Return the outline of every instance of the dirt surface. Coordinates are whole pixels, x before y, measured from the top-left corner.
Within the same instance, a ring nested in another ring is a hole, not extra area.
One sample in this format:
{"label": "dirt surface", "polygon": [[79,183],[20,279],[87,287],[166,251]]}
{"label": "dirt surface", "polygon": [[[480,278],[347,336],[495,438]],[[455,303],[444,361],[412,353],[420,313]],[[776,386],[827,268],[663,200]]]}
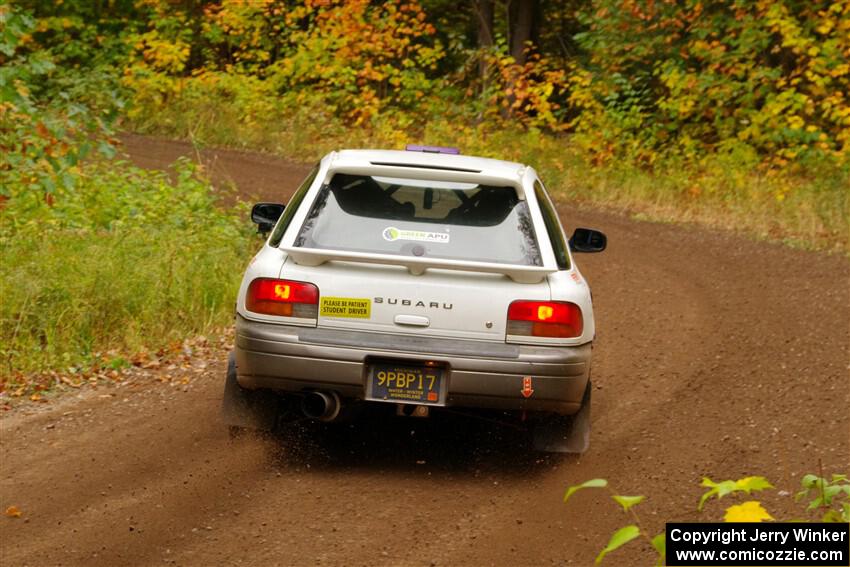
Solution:
{"label": "dirt surface", "polygon": [[199,149],[185,142],[124,133],[120,138],[127,156],[136,166],[152,169],[166,169],[179,157],[186,157],[202,164],[216,187],[226,191],[234,189],[246,200],[253,201],[286,202],[294,189],[298,187],[310,171],[311,166],[271,155],[237,150]]}
{"label": "dirt surface", "polygon": [[[729,234],[641,222],[562,204],[558,204],[566,227],[589,226],[606,231],[610,245],[605,253],[577,258],[594,291],[598,336],[594,356],[593,431],[590,451],[582,456],[538,456],[525,451],[518,431],[453,415],[443,420],[373,419],[340,429],[295,428],[278,438],[231,441],[218,417],[224,373],[224,352],[180,374],[183,381],[135,380],[124,386],[90,390],[46,404],[20,407],[1,417],[0,508],[15,505],[23,512],[20,518],[0,517],[1,565],[588,565],[626,518],[602,492],[585,491],[564,506],[564,487],[594,477],[607,477],[622,493],[648,495],[638,509],[648,530],[661,530],[665,521],[720,518],[726,501],[712,504],[699,516],[695,511],[701,476],[723,479],[764,473],[782,490],[794,491],[802,474],[822,470],[827,474],[850,469],[850,394],[848,340],[850,333],[850,291],[847,259],[751,242]],[[307,168],[267,155],[218,150],[201,153],[218,180],[234,182],[245,194],[283,200],[300,181]],[[196,156],[187,144],[133,136],[125,138],[132,159],[145,167],[163,167],[180,154]],[[612,565],[652,564],[647,548],[638,546],[613,553],[605,562]],[[764,499],[777,518],[791,514],[790,496]]]}

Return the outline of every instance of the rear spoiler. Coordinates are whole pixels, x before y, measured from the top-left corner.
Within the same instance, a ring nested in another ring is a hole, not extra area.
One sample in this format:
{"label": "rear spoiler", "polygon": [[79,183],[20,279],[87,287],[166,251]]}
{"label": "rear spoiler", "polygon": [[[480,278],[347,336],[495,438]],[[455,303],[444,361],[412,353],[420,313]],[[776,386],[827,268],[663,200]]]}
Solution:
{"label": "rear spoiler", "polygon": [[370,165],[354,164],[332,164],[325,175],[328,180],[336,173],[356,175],[389,177],[477,184],[496,186],[512,186],[515,190],[519,201],[525,201],[525,194],[522,188],[522,177],[526,169],[517,169],[515,179],[506,176],[486,174],[478,170],[453,168],[429,165],[404,164],[384,162],[370,162]]}
{"label": "rear spoiler", "polygon": [[536,266],[523,266],[519,265],[416,257],[396,255],[304,248],[300,247],[282,247],[281,250],[287,253],[298,265],[317,266],[330,261],[338,261],[405,266],[413,275],[421,275],[428,269],[441,269],[487,273],[502,274],[519,283],[538,283],[549,274],[558,270]]}

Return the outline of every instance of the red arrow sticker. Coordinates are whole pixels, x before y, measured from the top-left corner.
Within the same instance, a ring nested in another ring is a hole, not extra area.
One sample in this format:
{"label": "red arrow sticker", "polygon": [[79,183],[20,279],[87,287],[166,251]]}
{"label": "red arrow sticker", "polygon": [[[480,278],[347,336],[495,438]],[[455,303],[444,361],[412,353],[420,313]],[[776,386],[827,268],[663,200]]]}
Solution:
{"label": "red arrow sticker", "polygon": [[521,392],[524,397],[528,398],[532,395],[534,391],[532,387],[532,376],[527,376],[523,378],[523,386]]}

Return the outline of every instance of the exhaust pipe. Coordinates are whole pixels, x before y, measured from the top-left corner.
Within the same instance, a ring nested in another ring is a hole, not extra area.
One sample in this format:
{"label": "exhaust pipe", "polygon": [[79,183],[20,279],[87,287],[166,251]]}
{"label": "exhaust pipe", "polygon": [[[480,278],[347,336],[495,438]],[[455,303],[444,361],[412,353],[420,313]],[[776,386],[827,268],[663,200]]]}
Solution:
{"label": "exhaust pipe", "polygon": [[341,408],[341,403],[338,393],[331,391],[327,392],[319,391],[313,391],[306,394],[302,400],[301,409],[306,417],[317,420],[327,422],[333,421],[339,416]]}

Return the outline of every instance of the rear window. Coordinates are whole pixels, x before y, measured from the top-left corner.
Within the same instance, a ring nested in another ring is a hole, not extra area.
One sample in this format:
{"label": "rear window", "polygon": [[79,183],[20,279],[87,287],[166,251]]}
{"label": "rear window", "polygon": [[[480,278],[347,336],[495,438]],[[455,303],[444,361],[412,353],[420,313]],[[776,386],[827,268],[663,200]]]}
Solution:
{"label": "rear window", "polygon": [[298,247],[499,263],[540,266],[542,262],[527,203],[519,200],[513,187],[479,185],[475,184],[336,174],[328,185],[322,187],[295,241]]}

